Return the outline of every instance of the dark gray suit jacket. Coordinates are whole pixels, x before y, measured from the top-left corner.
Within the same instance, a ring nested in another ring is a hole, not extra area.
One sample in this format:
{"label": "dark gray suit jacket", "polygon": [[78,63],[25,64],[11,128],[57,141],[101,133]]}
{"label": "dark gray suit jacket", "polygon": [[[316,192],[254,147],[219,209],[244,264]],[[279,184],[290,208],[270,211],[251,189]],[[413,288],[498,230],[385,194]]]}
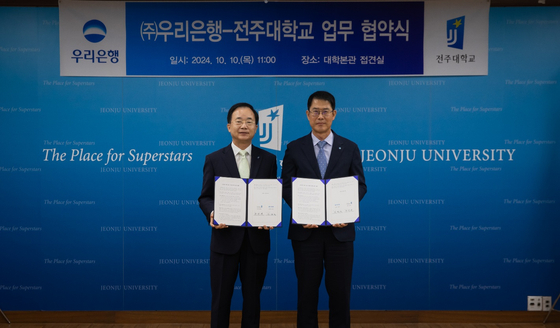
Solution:
{"label": "dark gray suit jacket", "polygon": [[[321,179],[320,172],[313,145],[311,134],[305,136],[289,143],[286,149],[282,165],[283,193],[283,197],[289,206],[292,207],[292,186],[291,181],[292,177]],[[333,131],[334,136],[332,149],[325,175],[325,179],[336,178],[350,176],[358,176],[359,186],[359,199],[361,200],[367,192],[359,148],[356,143],[349,140],[338,135]],[[301,241],[307,239],[311,234],[313,229],[304,229],[302,225],[292,224],[290,219],[288,238]],[[333,228],[333,235],[340,241],[353,241],[355,238],[355,229],[353,223],[343,228]]]}
{"label": "dark gray suit jacket", "polygon": [[[214,209],[214,186],[215,176],[240,178],[234,154],[231,145],[231,144],[206,156],[203,171],[203,184],[201,194],[198,200],[200,207],[204,214],[209,222],[211,213]],[[246,229],[253,249],[256,253],[261,254],[269,252],[270,248],[270,238],[269,231],[261,229],[230,226],[224,229],[212,229],[211,244],[211,250],[223,254],[234,254],[240,249],[244,235]],[[260,178],[273,179],[277,178],[277,167],[276,156],[264,150],[253,145],[252,148],[250,178]]]}

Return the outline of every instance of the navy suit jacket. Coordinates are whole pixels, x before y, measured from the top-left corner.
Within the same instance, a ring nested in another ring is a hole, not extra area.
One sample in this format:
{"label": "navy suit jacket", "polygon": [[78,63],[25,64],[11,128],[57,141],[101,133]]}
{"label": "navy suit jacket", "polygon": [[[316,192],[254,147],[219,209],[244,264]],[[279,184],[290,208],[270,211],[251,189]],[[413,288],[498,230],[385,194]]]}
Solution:
{"label": "navy suit jacket", "polygon": [[[292,207],[292,185],[291,181],[292,177],[321,179],[320,172],[314,149],[312,136],[309,134],[305,136],[289,143],[286,149],[282,165],[283,193],[283,197],[289,206]],[[334,136],[331,154],[325,174],[325,179],[353,176],[358,176],[359,186],[359,199],[362,200],[367,191],[360,153],[357,144],[349,140],[338,135],[333,131]],[[288,238],[294,240],[302,241],[308,238],[311,234],[313,229],[304,229],[302,225],[292,223],[290,218]],[[340,241],[353,241],[355,238],[355,231],[354,224],[352,223],[343,228],[332,228],[334,236]]]}
{"label": "navy suit jacket", "polygon": [[[201,194],[198,200],[201,209],[209,222],[211,213],[214,209],[214,186],[215,176],[240,178],[234,154],[231,145],[231,144],[206,156],[203,171],[203,182]],[[219,253],[228,254],[233,254],[239,251],[244,237],[245,231],[247,231],[251,246],[256,253],[261,254],[266,253],[270,251],[270,238],[269,231],[262,229],[231,226],[223,229],[212,229],[211,242],[211,250]],[[251,159],[250,178],[277,179],[277,167],[276,156],[264,150],[253,145],[252,150]]]}

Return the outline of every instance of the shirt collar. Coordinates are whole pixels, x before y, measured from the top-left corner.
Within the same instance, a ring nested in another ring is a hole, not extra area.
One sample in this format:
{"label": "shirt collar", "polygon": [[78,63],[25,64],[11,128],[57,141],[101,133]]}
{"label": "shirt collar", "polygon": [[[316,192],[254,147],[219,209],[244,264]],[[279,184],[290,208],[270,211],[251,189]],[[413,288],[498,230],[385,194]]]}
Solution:
{"label": "shirt collar", "polygon": [[[234,155],[237,155],[241,149],[238,147],[232,142],[231,145],[232,149],[234,153]],[[252,151],[252,144],[245,149],[248,155],[251,155]]]}
{"label": "shirt collar", "polygon": [[[327,143],[328,145],[332,146],[333,144],[334,136],[332,132],[332,130],[329,135],[324,139]],[[313,142],[313,144],[315,147],[320,140],[312,133],[311,134]]]}

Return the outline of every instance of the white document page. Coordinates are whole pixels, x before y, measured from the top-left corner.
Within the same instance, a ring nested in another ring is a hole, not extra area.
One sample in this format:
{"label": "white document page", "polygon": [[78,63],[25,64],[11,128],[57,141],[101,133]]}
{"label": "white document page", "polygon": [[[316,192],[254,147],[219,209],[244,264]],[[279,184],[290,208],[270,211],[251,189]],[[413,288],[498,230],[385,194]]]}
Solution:
{"label": "white document page", "polygon": [[327,220],[330,224],[359,222],[359,186],[357,177],[349,176],[351,177],[337,178],[328,180],[326,185],[327,201]]}
{"label": "white document page", "polygon": [[278,179],[254,179],[249,181],[248,188],[248,220],[249,226],[257,227],[261,226],[276,227],[281,226],[282,218],[282,182]]}
{"label": "white document page", "polygon": [[325,188],[323,180],[318,179],[298,178],[294,178],[292,182],[292,223],[301,224],[308,224],[321,225],[325,223]]}
{"label": "white document page", "polygon": [[246,220],[246,213],[247,189],[245,180],[239,178],[217,177],[215,181],[214,218],[214,224],[225,224],[229,226],[241,226],[245,224]]}

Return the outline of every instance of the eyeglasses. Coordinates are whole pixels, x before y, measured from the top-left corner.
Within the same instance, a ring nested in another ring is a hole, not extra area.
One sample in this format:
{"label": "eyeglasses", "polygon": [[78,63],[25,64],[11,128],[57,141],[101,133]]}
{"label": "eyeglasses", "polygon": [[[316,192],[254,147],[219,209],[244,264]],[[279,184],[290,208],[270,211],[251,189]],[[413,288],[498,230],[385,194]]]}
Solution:
{"label": "eyeglasses", "polygon": [[318,117],[321,113],[323,116],[324,117],[329,117],[333,112],[333,110],[327,110],[319,111],[313,110],[315,111],[309,111],[311,116],[314,117]]}
{"label": "eyeglasses", "polygon": [[255,125],[255,122],[251,120],[245,120],[247,121],[239,120],[235,120],[233,123],[237,126],[242,126],[244,123],[247,127],[251,127]]}

